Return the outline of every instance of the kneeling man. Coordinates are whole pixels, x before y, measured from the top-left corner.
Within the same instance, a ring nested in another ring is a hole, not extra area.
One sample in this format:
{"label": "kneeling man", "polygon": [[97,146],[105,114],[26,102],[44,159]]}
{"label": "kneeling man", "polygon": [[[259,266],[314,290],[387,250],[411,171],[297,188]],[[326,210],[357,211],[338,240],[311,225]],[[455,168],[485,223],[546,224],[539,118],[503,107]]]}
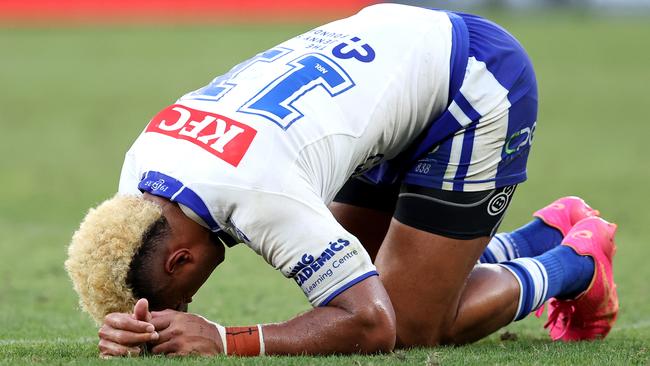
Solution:
{"label": "kneeling man", "polygon": [[[230,355],[372,353],[404,347],[474,342],[541,307],[550,298],[548,325],[553,339],[574,340],[605,337],[617,316],[618,304],[612,274],[614,228],[579,198],[566,197],[536,212],[534,221],[513,233],[494,235],[518,184],[526,180],[526,163],[536,126],[537,88],[532,65],[520,44],[502,28],[478,16],[381,3],[293,38],[238,65],[203,88],[187,94],[152,118],[126,155],[117,195],[89,212],[72,240],[66,265],[83,309],[101,324],[99,348],[102,356],[137,354],[146,343],[153,353],[172,355],[225,353]],[[225,248],[242,242],[302,289],[314,308],[284,323],[228,328],[184,311],[197,290],[224,259]]]}

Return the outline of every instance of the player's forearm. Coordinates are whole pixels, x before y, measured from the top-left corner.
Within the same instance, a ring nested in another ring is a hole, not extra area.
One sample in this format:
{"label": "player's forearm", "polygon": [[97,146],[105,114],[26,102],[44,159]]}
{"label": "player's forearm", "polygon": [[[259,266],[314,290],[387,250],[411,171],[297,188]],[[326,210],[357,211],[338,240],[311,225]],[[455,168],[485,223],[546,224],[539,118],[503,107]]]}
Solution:
{"label": "player's forearm", "polygon": [[230,333],[227,337],[226,353],[231,354],[245,354],[252,355],[259,354],[259,349],[264,349],[264,354],[277,354],[290,355],[307,354],[311,355],[326,354],[372,353],[392,350],[396,339],[395,316],[391,303],[378,277],[373,276],[357,284],[339,295],[326,306],[315,308],[288,321],[277,324],[268,324],[261,327],[263,334],[261,348],[257,348],[257,327],[234,329],[228,328]]}
{"label": "player's forearm", "polygon": [[312,355],[321,354],[334,354],[365,353],[384,352],[392,350],[395,342],[394,325],[385,309],[370,307],[354,314],[341,308],[328,306],[316,308],[284,323],[263,325],[263,330],[266,354],[308,354]]}

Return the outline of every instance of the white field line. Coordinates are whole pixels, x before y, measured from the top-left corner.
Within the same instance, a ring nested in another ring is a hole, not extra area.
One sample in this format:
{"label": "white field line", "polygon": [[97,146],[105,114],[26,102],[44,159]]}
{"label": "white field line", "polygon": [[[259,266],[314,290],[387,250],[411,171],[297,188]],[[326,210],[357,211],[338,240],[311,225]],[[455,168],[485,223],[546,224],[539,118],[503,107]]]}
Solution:
{"label": "white field line", "polygon": [[[98,338],[88,337],[75,338],[77,339],[69,338],[43,339],[0,339],[0,346],[18,345],[27,346],[36,346],[46,344],[69,344],[90,343],[94,343],[98,342]],[[625,331],[626,330],[650,328],[650,319],[646,319],[636,323],[628,324],[619,326],[615,325],[611,332]]]}

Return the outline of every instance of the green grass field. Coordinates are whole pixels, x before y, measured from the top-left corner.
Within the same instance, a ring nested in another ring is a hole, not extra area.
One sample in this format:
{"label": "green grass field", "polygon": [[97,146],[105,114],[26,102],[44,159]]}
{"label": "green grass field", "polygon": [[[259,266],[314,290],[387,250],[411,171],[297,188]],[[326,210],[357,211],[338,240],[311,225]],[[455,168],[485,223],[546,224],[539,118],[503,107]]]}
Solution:
{"label": "green grass field", "polygon": [[[550,342],[539,319],[532,317],[513,325],[480,342],[468,346],[404,351],[378,356],[229,359],[167,359],[156,357],[104,361],[97,359],[96,330],[89,318],[80,313],[63,265],[69,238],[87,209],[115,192],[123,155],[150,117],[188,90],[198,88],[239,61],[311,27],[307,25],[278,26],[130,27],[0,29],[0,184],[0,364],[102,364],[196,364],[200,363],[301,365],[470,364],[650,364],[650,268],[645,260],[650,256],[648,193],[643,187],[650,179],[648,98],[650,54],[650,18],[601,18],[589,16],[544,14],[523,16],[495,16],[523,42],[536,65],[540,91],[540,116],[529,166],[529,181],[519,188],[502,230],[511,230],[528,221],[532,211],[565,194],[582,195],[608,219],[619,224],[618,249],[615,266],[621,305],[618,323],[604,342],[562,344]],[[227,251],[227,260],[200,291],[190,309],[227,325],[282,321],[309,307],[297,286],[274,271],[244,246]],[[516,334],[517,340],[500,340],[505,331]]]}

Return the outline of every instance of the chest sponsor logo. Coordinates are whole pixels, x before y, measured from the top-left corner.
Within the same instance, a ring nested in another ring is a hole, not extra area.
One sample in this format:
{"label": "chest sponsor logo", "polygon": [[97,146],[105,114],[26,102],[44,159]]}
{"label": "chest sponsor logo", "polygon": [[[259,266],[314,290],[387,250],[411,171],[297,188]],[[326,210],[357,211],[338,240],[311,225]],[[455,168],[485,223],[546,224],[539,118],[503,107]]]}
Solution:
{"label": "chest sponsor logo", "polygon": [[252,127],[223,116],[193,109],[179,105],[172,105],[163,110],[154,117],[146,128],[146,132],[158,133],[178,139],[189,141],[201,148],[233,166],[237,167],[249,148],[257,132]]}

